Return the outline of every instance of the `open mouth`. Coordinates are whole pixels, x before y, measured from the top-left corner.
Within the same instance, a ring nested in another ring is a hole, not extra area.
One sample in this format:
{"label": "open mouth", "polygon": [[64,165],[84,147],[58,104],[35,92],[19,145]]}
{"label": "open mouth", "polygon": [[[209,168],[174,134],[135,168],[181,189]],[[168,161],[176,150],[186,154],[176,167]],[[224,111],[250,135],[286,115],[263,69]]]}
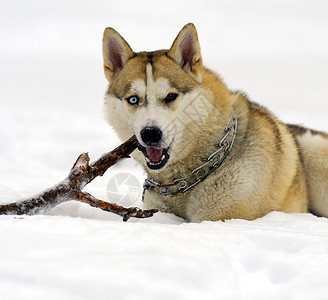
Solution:
{"label": "open mouth", "polygon": [[139,150],[144,154],[147,165],[148,168],[154,170],[163,168],[166,164],[169,158],[168,149],[158,148],[149,146],[145,147],[140,145]]}

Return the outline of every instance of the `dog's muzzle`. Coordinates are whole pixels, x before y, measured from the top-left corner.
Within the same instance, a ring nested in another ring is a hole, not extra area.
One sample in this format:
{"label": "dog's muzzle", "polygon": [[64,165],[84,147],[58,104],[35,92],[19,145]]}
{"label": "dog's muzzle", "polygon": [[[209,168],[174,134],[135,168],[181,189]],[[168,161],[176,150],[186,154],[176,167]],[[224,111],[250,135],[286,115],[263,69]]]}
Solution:
{"label": "dog's muzzle", "polygon": [[142,143],[140,143],[139,150],[144,154],[148,168],[154,170],[163,168],[166,164],[169,158],[168,149],[161,146],[162,142],[162,138],[163,134],[159,127],[146,127],[140,131],[140,135]]}

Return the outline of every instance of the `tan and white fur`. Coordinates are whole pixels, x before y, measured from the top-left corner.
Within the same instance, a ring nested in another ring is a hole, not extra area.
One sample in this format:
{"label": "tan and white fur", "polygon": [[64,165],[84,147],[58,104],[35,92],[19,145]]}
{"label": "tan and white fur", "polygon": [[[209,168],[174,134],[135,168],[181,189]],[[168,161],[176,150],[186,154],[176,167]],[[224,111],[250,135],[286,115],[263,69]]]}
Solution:
{"label": "tan and white fur", "polygon": [[238,120],[238,130],[233,148],[221,167],[188,192],[170,196],[161,195],[152,190],[146,190],[144,198],[144,208],[173,213],[189,221],[198,222],[205,220],[224,220],[234,218],[240,218],[251,220],[263,216],[271,211],[302,212],[310,211],[323,216],[328,216],[328,138],[326,134],[305,129],[301,127],[284,124],[263,107],[248,100],[245,94],[229,90],[217,75],[203,66],[197,33],[194,24],[187,24],[180,32],[169,50],[134,53],[125,40],[112,28],[105,29],[103,41],[104,71],[110,85],[106,94],[105,111],[106,117],[123,141],[135,134],[143,150],[134,152],[133,157],[144,166],[149,178],[161,183],[172,182],[176,179],[189,175],[191,171],[202,164],[207,157],[217,149],[217,144],[223,136],[226,125],[232,116]]}

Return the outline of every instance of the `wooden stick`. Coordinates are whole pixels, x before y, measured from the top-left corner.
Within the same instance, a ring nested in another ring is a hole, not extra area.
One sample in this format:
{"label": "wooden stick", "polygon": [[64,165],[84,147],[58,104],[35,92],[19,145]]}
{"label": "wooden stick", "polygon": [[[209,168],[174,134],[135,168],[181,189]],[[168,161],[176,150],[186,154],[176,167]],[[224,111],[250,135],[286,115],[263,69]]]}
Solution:
{"label": "wooden stick", "polygon": [[67,178],[61,182],[35,196],[21,202],[8,204],[0,205],[0,214],[15,214],[20,215],[22,214],[33,215],[46,212],[57,205],[65,201],[74,200],[86,203],[94,207],[97,207],[103,210],[117,214],[123,217],[123,221],[127,221],[130,217],[145,218],[153,216],[158,210],[142,210],[135,207],[125,208],[116,204],[110,203],[100,200],[89,194],[82,191],[85,186],[95,178],[104,174],[108,168],[124,158],[128,158],[131,153],[137,148],[138,142],[135,136],[132,137],[112,151],[104,155],[94,162],[89,164],[90,159],[88,153],[82,153],[75,162]]}

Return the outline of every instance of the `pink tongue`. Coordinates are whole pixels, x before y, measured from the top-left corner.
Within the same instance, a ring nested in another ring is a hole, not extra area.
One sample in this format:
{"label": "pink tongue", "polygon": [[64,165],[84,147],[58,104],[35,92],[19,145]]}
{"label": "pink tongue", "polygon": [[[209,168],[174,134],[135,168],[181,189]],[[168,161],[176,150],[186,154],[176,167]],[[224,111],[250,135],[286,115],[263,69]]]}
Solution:
{"label": "pink tongue", "polygon": [[160,161],[163,153],[163,149],[150,147],[146,147],[146,150],[148,158],[153,162],[157,162]]}

